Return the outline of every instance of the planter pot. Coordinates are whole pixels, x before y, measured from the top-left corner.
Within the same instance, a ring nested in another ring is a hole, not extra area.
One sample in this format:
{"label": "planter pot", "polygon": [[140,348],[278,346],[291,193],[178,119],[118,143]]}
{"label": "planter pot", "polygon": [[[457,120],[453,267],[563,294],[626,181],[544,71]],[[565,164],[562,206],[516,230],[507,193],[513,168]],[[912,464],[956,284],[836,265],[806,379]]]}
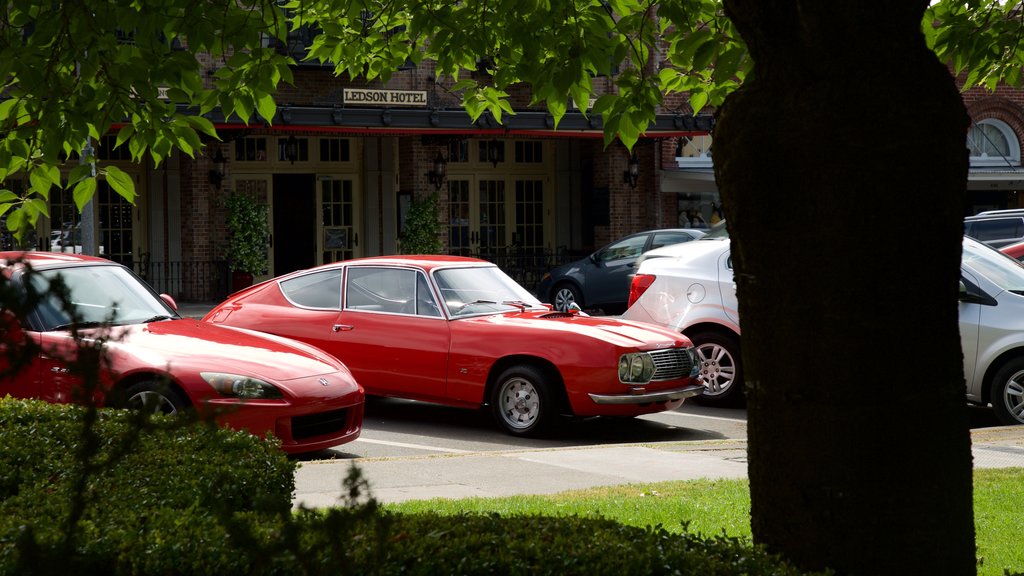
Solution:
{"label": "planter pot", "polygon": [[236,292],[253,285],[254,278],[252,274],[239,271],[232,271],[231,282],[231,291]]}

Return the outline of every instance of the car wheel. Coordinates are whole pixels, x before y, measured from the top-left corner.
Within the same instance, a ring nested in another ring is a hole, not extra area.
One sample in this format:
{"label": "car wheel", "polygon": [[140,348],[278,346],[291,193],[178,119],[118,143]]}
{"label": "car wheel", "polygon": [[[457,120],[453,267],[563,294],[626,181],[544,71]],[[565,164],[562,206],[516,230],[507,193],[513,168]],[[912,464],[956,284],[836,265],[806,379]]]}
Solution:
{"label": "car wheel", "polygon": [[533,436],[538,435],[550,428],[556,416],[556,408],[548,379],[541,370],[534,366],[522,365],[508,368],[499,376],[493,389],[491,404],[494,416],[498,424],[511,434],[517,436]]}
{"label": "car wheel", "polygon": [[181,413],[190,406],[188,400],[179,392],[168,384],[162,384],[150,381],[145,381],[133,385],[126,390],[126,407],[130,409],[145,410],[157,414],[165,414],[172,415]]}
{"label": "car wheel", "polygon": [[1024,356],[1010,361],[997,372],[992,383],[990,394],[990,400],[996,415],[1000,422],[1006,425],[1019,425],[1024,424]]}
{"label": "car wheel", "polygon": [[564,312],[568,311],[569,307],[572,303],[576,303],[582,307],[583,303],[579,290],[571,284],[564,283],[556,286],[553,295],[553,301],[552,303],[556,311]]}
{"label": "car wheel", "polygon": [[706,386],[705,392],[694,399],[703,405],[716,406],[733,406],[739,403],[743,396],[743,377],[738,339],[713,332],[700,332],[690,336],[699,357],[699,377]]}

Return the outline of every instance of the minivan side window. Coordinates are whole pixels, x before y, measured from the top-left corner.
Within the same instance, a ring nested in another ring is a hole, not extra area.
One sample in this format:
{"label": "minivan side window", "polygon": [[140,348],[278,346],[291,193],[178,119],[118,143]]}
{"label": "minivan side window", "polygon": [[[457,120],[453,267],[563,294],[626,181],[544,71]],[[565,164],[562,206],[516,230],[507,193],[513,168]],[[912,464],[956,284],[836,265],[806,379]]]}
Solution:
{"label": "minivan side window", "polygon": [[971,222],[967,234],[972,237],[980,241],[985,242],[1000,240],[1021,238],[1024,234],[1024,219],[1017,217],[1012,218],[1007,218],[988,220],[982,220]]}

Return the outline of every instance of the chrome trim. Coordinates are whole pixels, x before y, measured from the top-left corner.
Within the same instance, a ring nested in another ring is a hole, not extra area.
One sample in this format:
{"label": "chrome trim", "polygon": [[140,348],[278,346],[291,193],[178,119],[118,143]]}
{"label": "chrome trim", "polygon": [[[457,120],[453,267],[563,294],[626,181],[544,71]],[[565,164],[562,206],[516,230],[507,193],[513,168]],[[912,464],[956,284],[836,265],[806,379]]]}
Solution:
{"label": "chrome trim", "polygon": [[641,394],[626,394],[606,395],[590,393],[588,395],[594,403],[601,405],[615,405],[642,404],[673,401],[688,398],[702,394],[705,390],[705,386],[701,384],[694,384],[686,387]]}

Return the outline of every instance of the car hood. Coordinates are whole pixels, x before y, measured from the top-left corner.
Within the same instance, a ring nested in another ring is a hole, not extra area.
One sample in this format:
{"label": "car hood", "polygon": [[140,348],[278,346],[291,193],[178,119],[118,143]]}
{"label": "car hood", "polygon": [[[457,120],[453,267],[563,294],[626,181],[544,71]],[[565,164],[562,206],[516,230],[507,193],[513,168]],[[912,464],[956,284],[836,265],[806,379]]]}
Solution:
{"label": "car hood", "polygon": [[457,322],[466,322],[496,324],[515,327],[520,330],[560,332],[572,332],[582,337],[587,337],[607,342],[616,346],[645,348],[649,347],[660,348],[687,342],[686,338],[678,333],[649,324],[624,320],[616,318],[538,310],[474,317],[457,320]]}
{"label": "car hood", "polygon": [[230,372],[282,381],[336,372],[345,369],[341,362],[317,348],[291,340],[247,330],[211,324],[192,319],[180,319],[119,327],[112,330],[109,347],[112,352],[130,354],[140,361],[162,370],[170,365],[181,369],[190,367],[197,370]]}

